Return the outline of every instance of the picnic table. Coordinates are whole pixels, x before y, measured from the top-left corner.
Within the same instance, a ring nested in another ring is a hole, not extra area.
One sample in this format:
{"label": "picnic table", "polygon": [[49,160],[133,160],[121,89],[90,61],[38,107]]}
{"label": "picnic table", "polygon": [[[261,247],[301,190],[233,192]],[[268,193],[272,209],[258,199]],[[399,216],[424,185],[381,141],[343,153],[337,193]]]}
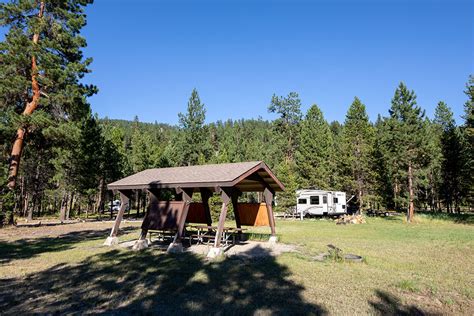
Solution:
{"label": "picnic table", "polygon": [[[189,239],[190,245],[194,236],[198,243],[204,243],[204,239],[207,239],[207,243],[215,238],[216,233],[217,229],[217,226],[199,225],[188,225],[188,227],[196,229],[196,234],[189,235]],[[232,227],[224,227],[222,233],[221,242],[228,246],[231,240],[233,244],[235,244],[236,234],[240,234],[247,229]]]}
{"label": "picnic table", "polygon": [[152,235],[157,235],[157,239],[160,241],[164,241],[167,239],[173,239],[176,233],[176,231],[172,229],[162,229],[158,230],[152,229],[153,230],[148,230],[150,241],[152,240]]}

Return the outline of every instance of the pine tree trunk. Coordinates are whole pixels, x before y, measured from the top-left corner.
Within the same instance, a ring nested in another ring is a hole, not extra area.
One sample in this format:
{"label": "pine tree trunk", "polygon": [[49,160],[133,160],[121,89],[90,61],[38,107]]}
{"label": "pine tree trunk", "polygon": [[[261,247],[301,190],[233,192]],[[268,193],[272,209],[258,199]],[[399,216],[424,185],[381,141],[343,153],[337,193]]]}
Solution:
{"label": "pine tree trunk", "polygon": [[88,218],[89,212],[92,207],[92,202],[91,204],[90,196],[88,196],[88,198],[87,207],[85,211],[85,216],[87,220]]}
{"label": "pine tree trunk", "polygon": [[435,192],[435,187],[433,174],[430,170],[429,176],[430,190],[430,210],[431,212],[435,212],[436,211]]}
{"label": "pine tree trunk", "polygon": [[[26,216],[27,215],[23,213],[23,203],[20,202],[24,201],[25,195],[25,181],[23,176],[21,176],[20,179],[20,190],[19,199],[17,205],[18,205],[22,208],[19,210],[21,215],[22,214],[24,215],[22,216]],[[16,194],[15,195],[16,197]]]}
{"label": "pine tree trunk", "polygon": [[[16,184],[16,180],[18,173],[20,161],[21,156],[24,145],[24,139],[26,132],[25,127],[21,127],[17,129],[17,134],[13,144],[10,159],[9,173],[8,178],[8,182],[7,186],[12,190],[14,189]],[[39,84],[37,80],[38,72],[36,57],[32,55],[31,62],[31,81],[33,94],[31,102],[28,102],[22,115],[27,116],[31,115],[35,111],[38,106],[40,97],[40,89]],[[43,17],[44,8],[45,6],[44,2],[40,2],[40,9],[38,15],[39,19]],[[33,43],[37,45],[39,38],[39,33],[35,33],[33,36]]]}
{"label": "pine tree trunk", "polygon": [[101,207],[103,202],[104,196],[104,180],[101,176],[101,178],[99,182],[99,190],[97,196],[95,208],[95,210],[99,216],[99,219],[102,213],[101,212]]}
{"label": "pine tree trunk", "polygon": [[399,188],[398,179],[395,180],[394,191],[394,205],[395,209],[399,210],[398,199]]}
{"label": "pine tree trunk", "polygon": [[141,191],[139,190],[135,191],[137,192],[137,212],[139,212],[141,204],[140,201],[141,203]]}
{"label": "pine tree trunk", "polygon": [[95,198],[95,201],[92,206],[92,212],[97,214],[98,215],[98,219],[101,219],[100,206],[101,201],[100,200],[100,192],[98,192]]}
{"label": "pine tree trunk", "polygon": [[65,217],[66,220],[69,220],[70,218],[71,209],[73,208],[75,196],[74,197],[74,192],[71,193],[71,194],[69,206],[67,209]]}
{"label": "pine tree trunk", "polygon": [[434,187],[432,187],[431,190],[431,204],[432,212],[436,212],[437,210],[436,203],[437,205],[436,200]]}
{"label": "pine tree trunk", "polygon": [[68,202],[68,195],[69,194],[65,193],[61,202],[60,217],[60,221],[63,222],[65,221],[66,210]]}
{"label": "pine tree trunk", "polygon": [[43,191],[40,196],[39,201],[38,217],[41,217],[44,213],[44,203],[45,205],[44,198],[44,191]]}
{"label": "pine tree trunk", "polygon": [[409,199],[409,205],[408,209],[407,220],[408,222],[412,222],[414,214],[414,198],[413,179],[413,172],[412,168],[411,163],[409,163],[408,168],[408,179]]}
{"label": "pine tree trunk", "polygon": [[56,213],[57,211],[57,197],[55,193],[53,203],[53,212]]}
{"label": "pine tree trunk", "polygon": [[32,211],[32,217],[33,215],[33,214],[37,208],[37,204],[38,200],[37,193],[35,192],[32,197],[32,208],[31,213]]}
{"label": "pine tree trunk", "polygon": [[29,195],[30,194],[26,193],[24,198],[23,201],[22,206],[22,210],[21,212],[23,217],[27,217],[28,208],[29,200]]}
{"label": "pine tree trunk", "polygon": [[15,216],[18,212],[19,214],[20,202],[18,198],[16,192],[14,192],[14,204],[13,211],[10,213],[8,214],[7,212],[7,216],[5,224],[7,224],[11,225],[15,223]]}
{"label": "pine tree trunk", "polygon": [[[29,199],[27,197],[26,202],[27,219],[28,223],[30,221],[32,221],[33,213],[33,209],[34,208],[30,207]],[[29,195],[28,196],[29,198]]]}

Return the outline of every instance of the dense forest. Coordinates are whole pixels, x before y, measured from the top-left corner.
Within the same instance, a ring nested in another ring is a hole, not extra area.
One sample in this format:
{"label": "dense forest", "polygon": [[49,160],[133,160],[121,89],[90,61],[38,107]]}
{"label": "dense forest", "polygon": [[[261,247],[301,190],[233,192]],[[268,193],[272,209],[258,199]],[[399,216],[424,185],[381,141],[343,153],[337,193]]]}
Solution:
{"label": "dense forest", "polygon": [[[278,208],[282,211],[290,210],[296,201],[295,189],[312,187],[344,191],[357,196],[354,200],[362,209],[371,208],[407,209],[412,202],[416,209],[453,212],[467,211],[472,205],[472,178],[474,82],[472,76],[467,87],[464,122],[461,126],[457,126],[451,110],[443,101],[437,105],[434,118],[427,118],[421,108],[416,105],[416,95],[402,83],[397,88],[386,116],[379,116],[376,122],[370,122],[364,104],[356,96],[349,106],[344,122],[327,122],[320,108],[315,103],[303,115],[298,94],[293,92],[284,97],[272,96],[268,111],[277,113],[279,117],[274,122],[260,119],[230,120],[205,124],[205,107],[196,90],[192,91],[186,113],[179,113],[179,127],[156,123],[143,123],[136,117],[134,121],[115,120],[88,115],[78,121],[66,120],[62,123],[35,127],[26,143],[16,189],[12,191],[7,188],[8,163],[2,165],[2,218],[10,221],[13,213],[28,217],[59,213],[62,219],[87,213],[107,212],[107,204],[111,197],[106,191],[106,183],[148,168],[215,163],[263,160],[273,169],[288,189],[278,196]],[[3,114],[2,140],[3,158],[7,163],[14,127]],[[140,200],[144,206],[145,196],[142,192]]]}
{"label": "dense forest", "polygon": [[[288,189],[277,196],[279,211],[288,211],[295,205],[295,189],[314,187],[324,189],[343,190],[357,197],[353,200],[361,209],[380,208],[403,210],[412,218],[414,209],[451,212],[471,211],[473,205],[474,77],[469,78],[465,88],[466,99],[462,123],[458,126],[449,105],[441,101],[437,104],[434,117],[429,118],[418,104],[415,92],[401,82],[395,90],[392,100],[387,100],[387,111],[380,114],[375,122],[370,121],[363,101],[356,97],[348,107],[346,117],[340,121],[327,122],[319,106],[313,103],[305,114],[297,92],[291,92],[286,96],[269,96],[269,104],[254,105],[264,107],[278,117],[272,121],[260,119],[231,120],[206,123],[206,108],[196,89],[191,92],[186,113],[178,113],[179,126],[140,122],[137,116],[134,121],[115,120],[94,116],[86,98],[98,92],[96,86],[83,84],[83,76],[89,72],[90,59],[83,56],[82,49],[87,43],[78,33],[85,23],[84,6],[91,2],[84,0],[62,5],[40,2],[3,4],[0,11],[1,25],[10,27],[5,39],[0,45],[0,146],[2,162],[0,169],[0,221],[11,224],[16,216],[34,217],[53,215],[65,219],[86,214],[106,212],[108,203],[112,197],[106,189],[107,183],[148,168],[259,160],[266,161]],[[145,205],[146,196],[143,192],[134,199],[135,206]]]}

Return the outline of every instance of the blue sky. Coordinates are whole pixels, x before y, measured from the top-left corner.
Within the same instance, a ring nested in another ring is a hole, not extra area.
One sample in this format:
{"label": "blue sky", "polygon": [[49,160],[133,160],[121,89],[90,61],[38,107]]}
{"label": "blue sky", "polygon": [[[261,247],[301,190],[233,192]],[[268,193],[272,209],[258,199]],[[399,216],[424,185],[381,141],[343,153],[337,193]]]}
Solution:
{"label": "blue sky", "polygon": [[177,114],[184,111],[192,89],[196,87],[207,109],[207,121],[261,117],[272,120],[275,116],[266,110],[273,93],[285,95],[292,90],[300,94],[304,112],[314,102],[321,107],[327,119],[343,121],[348,107],[356,95],[366,104],[372,121],[379,113],[386,115],[396,86],[401,80],[417,93],[419,103],[431,117],[438,101],[443,100],[451,106],[459,123],[466,97],[463,92],[469,74],[474,73],[474,1],[451,0],[441,1],[434,0],[296,1],[150,1],[97,0],[87,9],[88,23],[83,33],[89,42],[85,55],[93,57],[92,72],[85,80],[99,86],[100,93],[90,99],[93,110],[103,117],[131,119],[137,114],[141,121],[177,123]]}

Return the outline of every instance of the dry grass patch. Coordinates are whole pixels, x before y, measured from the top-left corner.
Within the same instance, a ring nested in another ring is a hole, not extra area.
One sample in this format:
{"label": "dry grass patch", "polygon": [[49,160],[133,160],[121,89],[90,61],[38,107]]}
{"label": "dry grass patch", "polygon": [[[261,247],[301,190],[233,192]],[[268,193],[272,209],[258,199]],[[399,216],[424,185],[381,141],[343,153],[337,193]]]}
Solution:
{"label": "dry grass patch", "polygon": [[[163,314],[215,314],[220,312],[228,314],[387,314],[433,313],[474,315],[473,293],[474,275],[474,226],[450,220],[420,216],[416,224],[405,224],[402,218],[368,218],[366,224],[340,226],[329,220],[289,221],[277,221],[277,230],[281,242],[295,245],[298,252],[284,253],[277,257],[269,256],[246,260],[231,258],[217,262],[208,262],[202,255],[190,253],[174,256],[157,249],[135,252],[120,248],[102,247],[103,242],[112,223],[86,223],[34,228],[9,228],[0,230],[0,310],[5,314],[42,313],[128,313],[147,312]],[[332,261],[317,262],[312,257],[327,250],[327,244],[333,244],[348,253],[363,255],[365,263],[336,262]],[[138,236],[139,223],[126,223],[121,241],[132,240]],[[253,239],[265,239],[269,228],[255,228],[251,233]]]}

